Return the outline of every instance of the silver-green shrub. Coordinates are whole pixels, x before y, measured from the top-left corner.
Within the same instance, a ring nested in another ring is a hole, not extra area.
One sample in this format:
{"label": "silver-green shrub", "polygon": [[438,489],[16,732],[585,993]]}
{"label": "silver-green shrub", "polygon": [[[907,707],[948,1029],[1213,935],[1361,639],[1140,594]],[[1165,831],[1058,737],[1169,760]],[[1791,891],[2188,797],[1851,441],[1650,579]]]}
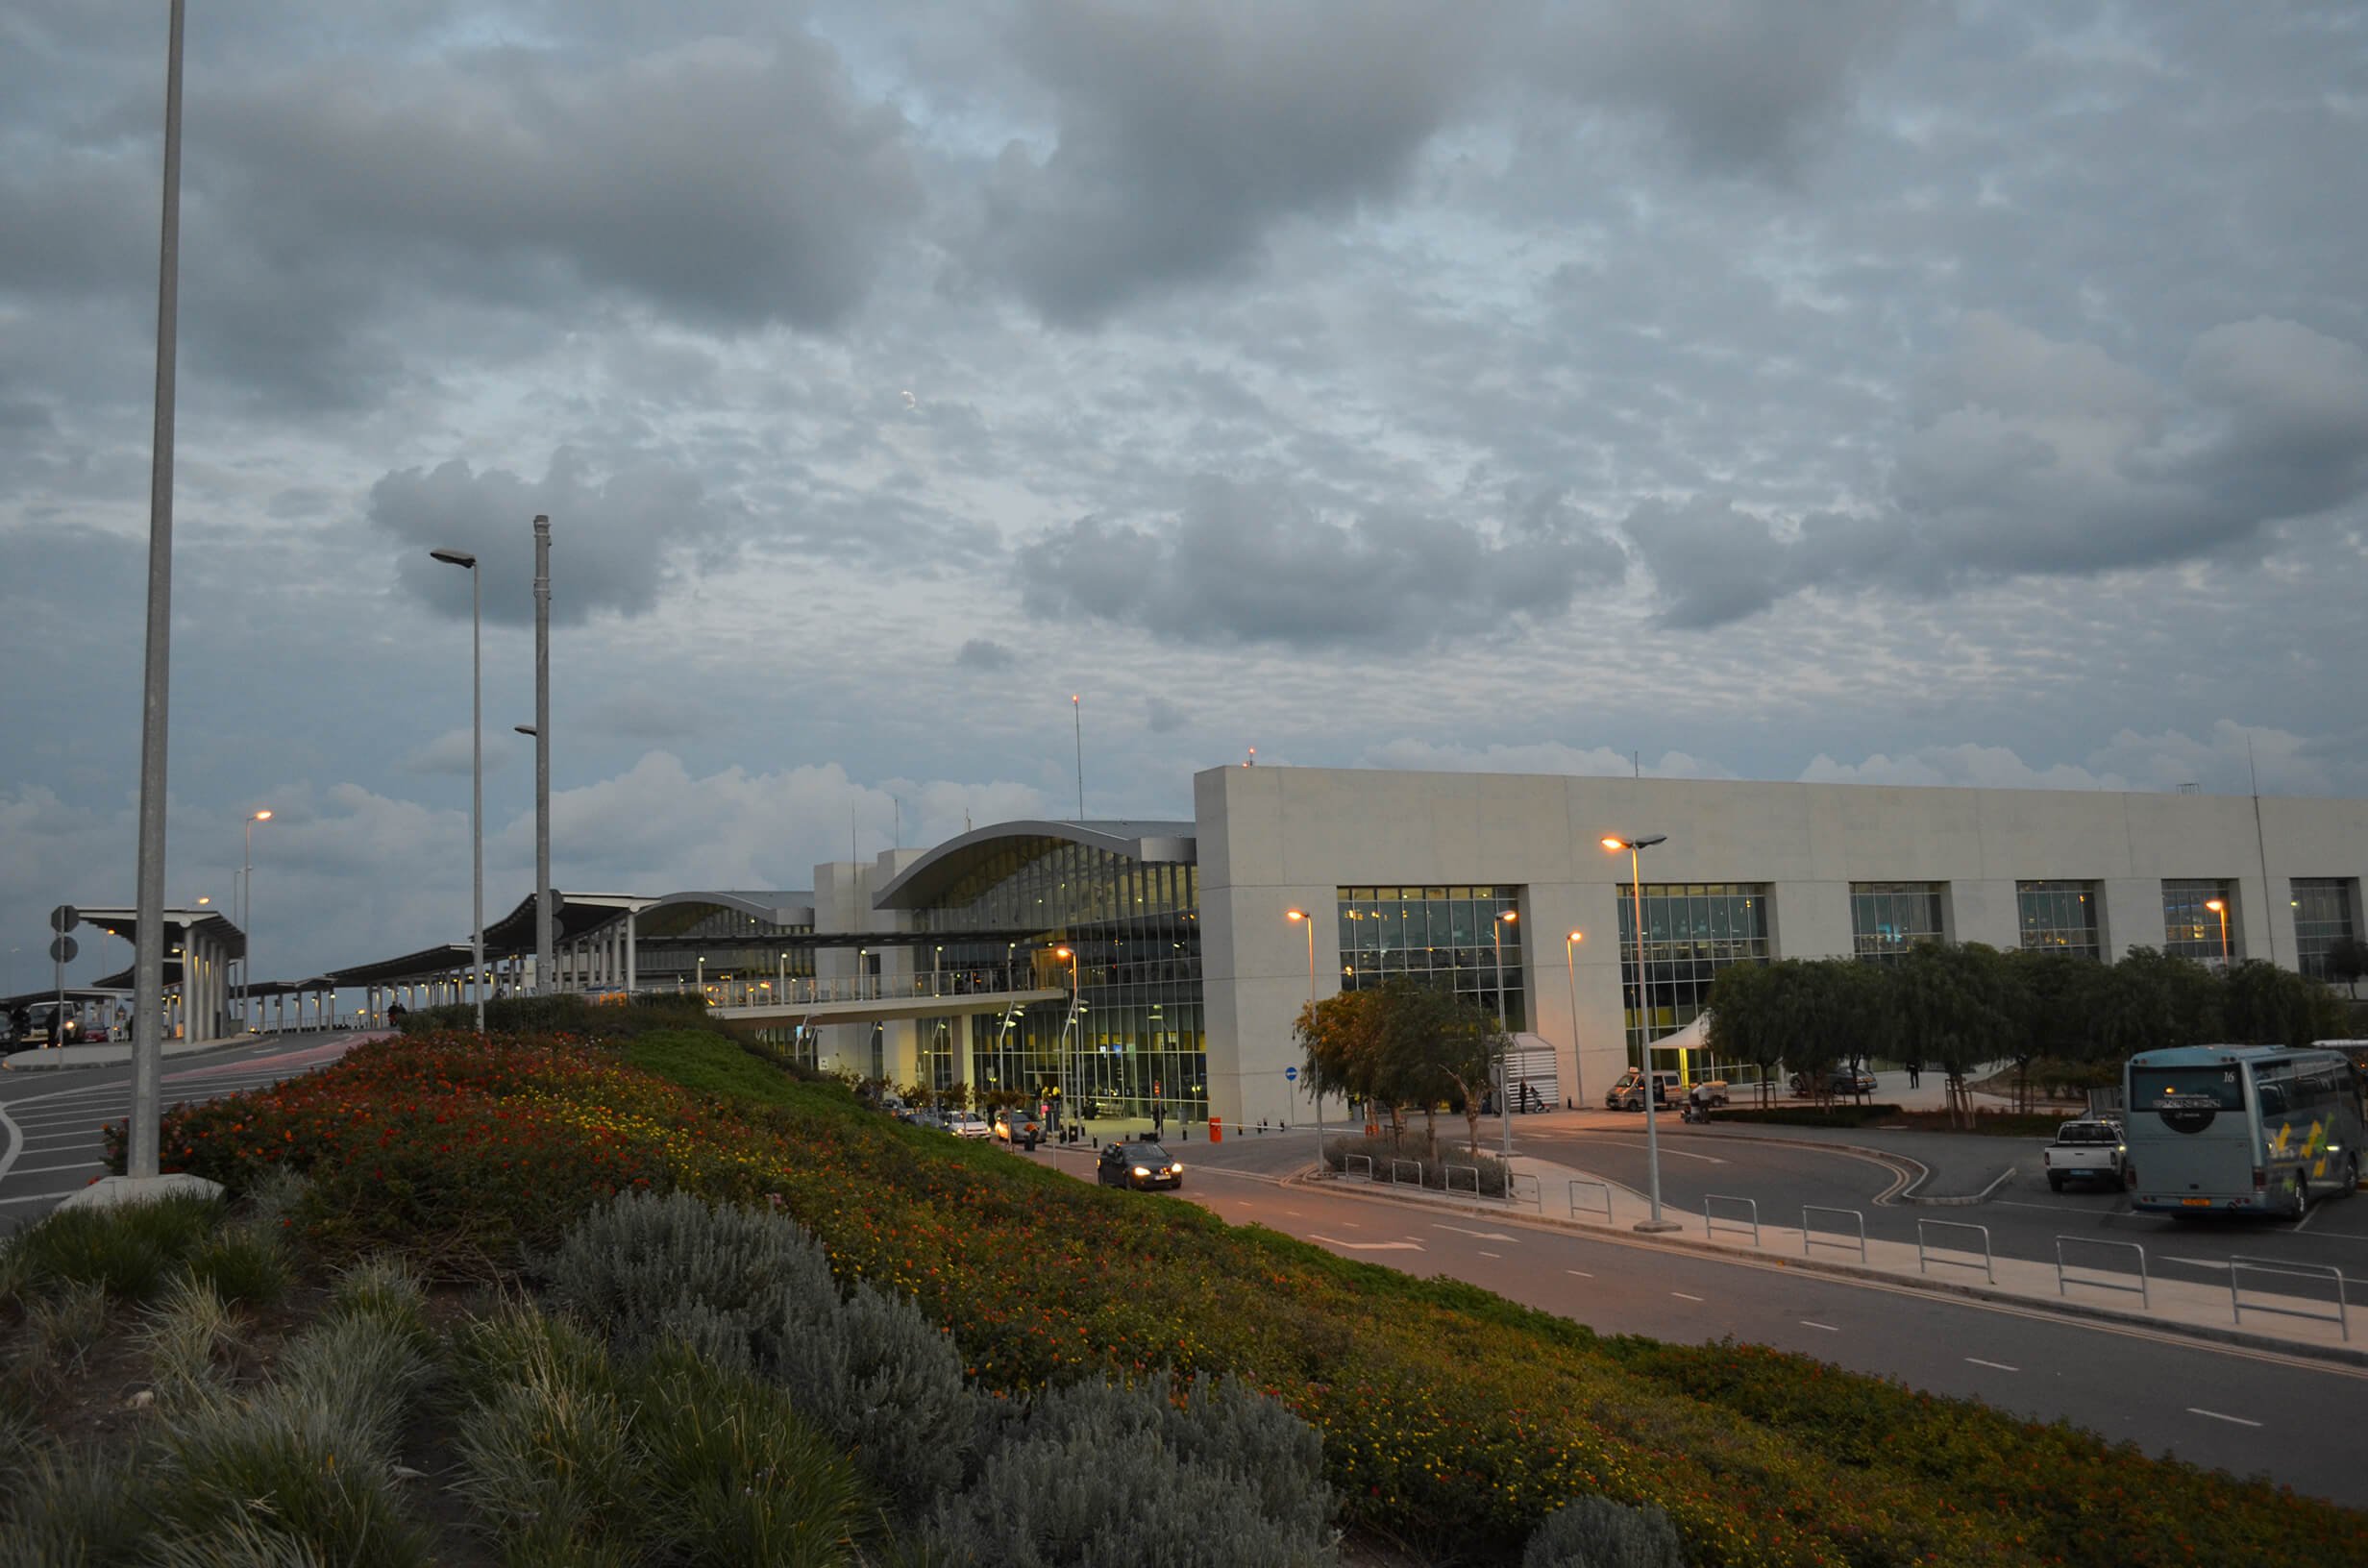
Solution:
{"label": "silver-green shrub", "polygon": [[1600,1496],[1584,1495],[1571,1499],[1542,1521],[1526,1545],[1521,1568],[1687,1568],[1682,1544],[1666,1514],[1659,1507],[1630,1507]]}
{"label": "silver-green shrub", "polygon": [[621,1350],[643,1351],[680,1340],[727,1369],[749,1367],[784,1386],[800,1413],[851,1450],[867,1477],[907,1513],[963,1484],[974,1449],[979,1419],[955,1343],[907,1298],[862,1285],[842,1296],[823,1248],[793,1221],[777,1215],[704,1203],[678,1191],[668,1196],[629,1193],[584,1218],[539,1267],[555,1304],[606,1332]]}
{"label": "silver-green shrub", "polygon": [[1130,1386],[1097,1381],[1045,1393],[1000,1447],[987,1456],[978,1482],[966,1492],[942,1498],[923,1530],[923,1548],[934,1561],[970,1568],[1078,1568],[1120,1561],[1136,1568],[1310,1568],[1335,1562],[1331,1494],[1321,1477],[1320,1440],[1312,1429],[1254,1391],[1227,1382],[1197,1381],[1179,1404],[1165,1374]]}

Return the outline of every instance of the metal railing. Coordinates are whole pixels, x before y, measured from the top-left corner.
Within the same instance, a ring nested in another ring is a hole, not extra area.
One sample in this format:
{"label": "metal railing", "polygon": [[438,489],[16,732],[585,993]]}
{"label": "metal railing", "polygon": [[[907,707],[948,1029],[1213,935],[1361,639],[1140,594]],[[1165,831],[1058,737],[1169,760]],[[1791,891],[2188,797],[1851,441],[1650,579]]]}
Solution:
{"label": "metal railing", "polygon": [[[2233,1256],[2229,1260],[2232,1307],[2235,1322],[2241,1324],[2243,1311],[2249,1305],[2252,1311],[2337,1324],[2342,1337],[2348,1343],[2348,1305],[2345,1276],[2339,1266]],[[2331,1279],[2335,1287],[2334,1313],[2242,1301],[2239,1275],[2248,1270],[2257,1273],[2279,1274],[2322,1281]]]}
{"label": "metal railing", "polygon": [[[2142,1306],[2150,1310],[2147,1269],[2144,1248],[2141,1244],[2099,1238],[2058,1236],[2055,1239],[2060,1289],[2060,1296],[2068,1295],[2068,1284],[2077,1283],[2092,1287],[2139,1294]],[[2063,1246],[2067,1241],[2080,1245],[2124,1249],[2135,1253],[2137,1258],[2137,1284],[2134,1286],[2110,1279],[2075,1277],[2067,1274],[2067,1265],[2063,1257]]]}
{"label": "metal railing", "polygon": [[[1749,1234],[1756,1248],[1761,1245],[1760,1227],[1756,1199],[1716,1194],[1704,1194],[1704,1214],[1707,1238],[1722,1229],[1739,1234]],[[1747,1219],[1740,1221],[1733,1217],[1721,1219],[1714,1214],[1712,1208],[1714,1204],[1740,1205],[1746,1213]]]}
{"label": "metal railing", "polygon": [[1522,1184],[1527,1183],[1527,1200],[1542,1214],[1542,1192],[1541,1180],[1533,1174],[1508,1172],[1506,1201],[1510,1204],[1523,1201]]}
{"label": "metal railing", "polygon": [[1350,1168],[1357,1161],[1363,1161],[1367,1167],[1365,1179],[1369,1185],[1376,1181],[1373,1157],[1363,1155],[1349,1155],[1344,1157],[1342,1175],[1344,1180],[1350,1173]]}
{"label": "metal railing", "polygon": [[[777,1008],[831,1003],[972,997],[989,998],[1022,992],[1070,990],[1065,967],[1056,975],[1024,965],[920,971],[907,975],[860,975],[830,977],[767,975],[761,970],[752,975],[683,977],[693,981],[686,992],[703,989],[717,1009]],[[663,987],[645,985],[643,989],[663,994]]]}
{"label": "metal railing", "polygon": [[[1578,1190],[1583,1188],[1593,1188],[1601,1192],[1603,1201],[1600,1212],[1606,1223],[1612,1223],[1614,1219],[1611,1186],[1607,1183],[1590,1180],[1570,1180],[1568,1184],[1567,1200],[1570,1217],[1577,1219],[1582,1212],[1577,1200]],[[1597,1212],[1591,1206],[1585,1212],[1591,1214]]]}
{"label": "metal railing", "polygon": [[1443,1168],[1443,1189],[1449,1193],[1456,1192],[1452,1179],[1457,1171],[1468,1171],[1472,1178],[1471,1195],[1476,1199],[1481,1196],[1481,1174],[1480,1167],[1473,1165],[1444,1164]]}
{"label": "metal railing", "polygon": [[[1987,1283],[1995,1285],[1994,1264],[1988,1229],[1986,1225],[1919,1217],[1917,1221],[1917,1241],[1919,1273],[1928,1273],[1930,1262],[1953,1266],[1983,1267]],[[1927,1241],[1927,1228],[1974,1233],[1981,1237],[1981,1260],[1978,1265],[1968,1259],[1941,1256],[1943,1252],[1971,1250]]]}
{"label": "metal railing", "polygon": [[1398,1173],[1401,1167],[1412,1167],[1416,1173],[1416,1180],[1414,1184],[1419,1188],[1423,1186],[1424,1169],[1421,1161],[1393,1158],[1392,1185],[1401,1185]]}
{"label": "metal railing", "polygon": [[[1854,1242],[1862,1262],[1868,1261],[1863,1213],[1856,1210],[1812,1205],[1804,1205],[1802,1214],[1802,1228],[1804,1242],[1804,1257],[1808,1256],[1813,1245],[1821,1244],[1839,1249],[1846,1249]],[[1838,1231],[1830,1231],[1822,1237],[1812,1230],[1810,1216],[1813,1213],[1851,1217],[1856,1227],[1856,1237],[1845,1237]]]}

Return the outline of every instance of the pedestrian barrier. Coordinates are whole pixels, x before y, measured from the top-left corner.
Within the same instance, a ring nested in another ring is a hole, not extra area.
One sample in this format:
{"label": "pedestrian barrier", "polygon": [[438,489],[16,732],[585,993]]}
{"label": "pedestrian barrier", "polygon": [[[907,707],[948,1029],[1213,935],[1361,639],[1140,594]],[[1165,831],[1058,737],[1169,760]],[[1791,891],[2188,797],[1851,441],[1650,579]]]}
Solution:
{"label": "pedestrian barrier", "polygon": [[1349,1155],[1344,1159],[1343,1178],[1346,1179],[1350,1172],[1350,1168],[1361,1160],[1367,1166],[1365,1178],[1369,1185],[1375,1181],[1375,1168],[1372,1157],[1364,1155]]}
{"label": "pedestrian barrier", "polygon": [[1527,1183],[1526,1198],[1542,1214],[1542,1184],[1536,1175],[1521,1173],[1509,1173],[1508,1178],[1506,1200],[1509,1204],[1522,1201],[1524,1196],[1522,1184]]}
{"label": "pedestrian barrier", "polygon": [[1423,1184],[1423,1167],[1421,1162],[1418,1161],[1393,1158],[1393,1185],[1400,1185],[1398,1172],[1401,1167],[1412,1167],[1416,1173],[1416,1185],[1420,1188]]}
{"label": "pedestrian barrier", "polygon": [[[1578,1188],[1587,1188],[1596,1189],[1602,1194],[1602,1206],[1600,1212],[1606,1223],[1611,1223],[1614,1217],[1610,1184],[1589,1180],[1570,1180],[1568,1184],[1567,1199],[1570,1216],[1575,1219],[1581,1215],[1581,1209],[1577,1201]],[[1591,1214],[1597,1212],[1591,1205],[1585,1212]]]}
{"label": "pedestrian barrier", "polygon": [[[1847,1247],[1854,1242],[1862,1262],[1868,1261],[1863,1214],[1860,1211],[1823,1206],[1808,1205],[1803,1207],[1802,1225],[1805,1257],[1809,1256],[1811,1246],[1820,1244],[1838,1248]],[[1813,1213],[1851,1217],[1856,1227],[1856,1237],[1846,1237],[1835,1230],[1821,1237],[1812,1230],[1810,1216]]]}
{"label": "pedestrian barrier", "polygon": [[[2345,1278],[2339,1266],[2232,1256],[2230,1261],[2232,1306],[2235,1321],[2241,1325],[2243,1311],[2250,1305],[2252,1311],[2320,1321],[2335,1322],[2343,1339],[2348,1342],[2348,1307]],[[2282,1274],[2318,1280],[2331,1279],[2335,1287],[2334,1314],[2294,1308],[2242,1302],[2239,1275],[2248,1270],[2257,1273]]]}
{"label": "pedestrian barrier", "polygon": [[[1920,1273],[1928,1273],[1930,1262],[1967,1267],[1982,1266],[1988,1283],[1995,1285],[1994,1267],[1988,1229],[1986,1225],[1918,1217],[1917,1226],[1917,1243]],[[1981,1238],[1981,1262],[1977,1264],[1968,1259],[1940,1256],[1945,1251],[1966,1251],[1971,1249],[1948,1246],[1927,1240],[1927,1228],[1976,1233]]]}
{"label": "pedestrian barrier", "polygon": [[1447,1164],[1443,1167],[1444,1178],[1444,1191],[1454,1193],[1453,1176],[1459,1171],[1468,1171],[1472,1178],[1471,1195],[1477,1198],[1481,1195],[1480,1169],[1475,1165]]}
{"label": "pedestrian barrier", "polygon": [[[1707,1237],[1722,1229],[1750,1236],[1755,1248],[1761,1244],[1756,1200],[1718,1194],[1704,1194],[1704,1213]],[[1715,1204],[1740,1205],[1746,1213],[1747,1220],[1739,1221],[1731,1216],[1722,1220],[1715,1215],[1711,1207]]]}
{"label": "pedestrian barrier", "polygon": [[[2078,1283],[2093,1287],[2140,1294],[2142,1305],[2150,1310],[2146,1260],[2141,1244],[2098,1238],[2058,1236],[2055,1239],[2060,1297],[2068,1294],[2067,1284]],[[2137,1284],[2134,1286],[2108,1279],[2067,1277],[2062,1246],[2068,1241],[2074,1244],[2130,1250],[2137,1255]]]}

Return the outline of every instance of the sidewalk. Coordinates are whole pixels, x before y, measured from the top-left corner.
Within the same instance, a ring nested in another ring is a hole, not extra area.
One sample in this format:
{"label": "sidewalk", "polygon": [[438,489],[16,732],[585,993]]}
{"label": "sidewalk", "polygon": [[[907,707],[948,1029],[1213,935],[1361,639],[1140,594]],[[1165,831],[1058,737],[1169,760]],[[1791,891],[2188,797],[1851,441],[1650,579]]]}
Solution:
{"label": "sidewalk", "polygon": [[[0,1068],[11,1070],[47,1070],[110,1066],[130,1063],[134,1046],[128,1041],[107,1043],[31,1048],[0,1057]],[[253,1034],[201,1041],[170,1040],[163,1042],[162,1055],[167,1058],[203,1054],[262,1041],[273,1037]]]}
{"label": "sidewalk", "polygon": [[[1736,1258],[1885,1286],[1961,1296],[2252,1348],[2368,1365],[2368,1344],[2347,1342],[2337,1324],[2331,1279],[2324,1298],[2272,1293],[2272,1279],[2247,1272],[2240,1324],[2228,1287],[2158,1278],[2146,1280],[2142,1298],[2134,1249],[2090,1243],[2067,1260],[2061,1283],[2053,1263],[2008,1258],[1984,1259],[1985,1239],[1975,1229],[1939,1216],[1922,1217],[1926,1246],[1859,1237],[1862,1222],[1848,1210],[1813,1211],[1812,1233],[1755,1213],[1742,1199],[1717,1205],[1709,1216],[1664,1204],[1664,1216],[1681,1227],[1670,1233],[1639,1235],[1635,1227],[1651,1216],[1646,1196],[1580,1169],[1523,1154],[1513,1160],[1517,1202],[1452,1196],[1356,1176],[1322,1178],[1325,1191],[1519,1220],[1637,1245]],[[1293,1185],[1315,1185],[1311,1167],[1285,1180]],[[2323,1282],[2298,1271],[2288,1281]]]}

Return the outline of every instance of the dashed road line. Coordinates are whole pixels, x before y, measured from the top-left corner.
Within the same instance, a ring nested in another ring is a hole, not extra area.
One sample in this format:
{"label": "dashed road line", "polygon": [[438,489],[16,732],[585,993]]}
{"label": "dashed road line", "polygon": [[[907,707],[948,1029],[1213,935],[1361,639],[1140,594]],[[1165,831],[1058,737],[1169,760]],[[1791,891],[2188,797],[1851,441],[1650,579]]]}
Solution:
{"label": "dashed road line", "polygon": [[1497,1253],[1488,1251],[1485,1249],[1478,1249],[1480,1256],[1488,1258],[1501,1260],[1502,1255]]}
{"label": "dashed road line", "polygon": [[1802,1326],[1825,1332],[1834,1333],[1841,1332],[1837,1326],[1825,1324],[1812,1320],[1798,1320]]}
{"label": "dashed road line", "polygon": [[2262,1428],[2264,1424],[2258,1421],[2193,1407],[2188,1407],[2187,1412],[2228,1423],[2257,1429]]}
{"label": "dashed road line", "polygon": [[1565,1272],[1578,1277],[1591,1279],[1595,1277],[1592,1273],[1575,1269],[1566,1269]]}
{"label": "dashed road line", "polygon": [[1517,1243],[1517,1237],[1502,1233],[1478,1231],[1457,1226],[1434,1222],[1431,1228],[1450,1232],[1480,1239],[1488,1239],[1510,1243]]}
{"label": "dashed road line", "polygon": [[1685,1292],[1672,1290],[1670,1294],[1677,1298],[1698,1303],[1704,1302],[1706,1298]]}
{"label": "dashed road line", "polygon": [[1969,1363],[2010,1373],[2019,1373],[2020,1367],[1973,1357],[1967,1357],[1963,1359]]}

